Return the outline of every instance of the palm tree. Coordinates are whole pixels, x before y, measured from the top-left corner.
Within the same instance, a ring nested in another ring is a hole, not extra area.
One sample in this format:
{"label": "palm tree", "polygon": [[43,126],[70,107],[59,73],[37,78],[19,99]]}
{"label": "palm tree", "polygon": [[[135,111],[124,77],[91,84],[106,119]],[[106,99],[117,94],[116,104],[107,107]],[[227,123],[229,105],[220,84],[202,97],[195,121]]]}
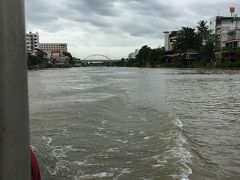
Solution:
{"label": "palm tree", "polygon": [[205,44],[207,39],[208,39],[210,32],[207,25],[207,21],[202,20],[198,22],[197,31],[202,41],[203,45]]}

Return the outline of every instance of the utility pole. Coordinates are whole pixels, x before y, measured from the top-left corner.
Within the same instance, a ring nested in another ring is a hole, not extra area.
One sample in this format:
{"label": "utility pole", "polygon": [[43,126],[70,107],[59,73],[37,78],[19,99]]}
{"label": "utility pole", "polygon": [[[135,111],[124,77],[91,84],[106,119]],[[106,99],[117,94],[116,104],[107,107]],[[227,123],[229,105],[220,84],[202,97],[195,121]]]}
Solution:
{"label": "utility pole", "polygon": [[27,64],[25,47],[25,43],[24,0],[0,0],[0,78],[0,180],[30,180],[30,160],[29,137],[29,126],[28,103],[27,80]]}

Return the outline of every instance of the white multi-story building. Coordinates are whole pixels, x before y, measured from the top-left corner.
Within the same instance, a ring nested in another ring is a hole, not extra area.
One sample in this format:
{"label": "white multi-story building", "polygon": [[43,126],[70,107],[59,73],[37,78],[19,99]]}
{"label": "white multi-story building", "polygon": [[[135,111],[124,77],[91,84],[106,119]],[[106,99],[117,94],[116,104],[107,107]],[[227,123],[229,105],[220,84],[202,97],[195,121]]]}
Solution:
{"label": "white multi-story building", "polygon": [[173,49],[173,45],[176,40],[177,36],[177,35],[179,31],[166,31],[164,32],[165,36],[165,46],[164,44],[165,51],[172,51]]}
{"label": "white multi-story building", "polygon": [[31,31],[28,33],[26,33],[26,50],[28,54],[34,54],[36,52],[36,48],[39,48],[39,36],[38,32],[34,33],[32,33]]}
{"label": "white multi-story building", "polygon": [[231,45],[232,46],[236,46],[240,47],[240,36],[239,32],[240,28],[240,17],[235,16],[231,17],[228,17],[218,16],[210,20],[210,28],[215,35],[216,38],[215,45],[216,50],[220,51],[223,47]]}
{"label": "white multi-story building", "polygon": [[164,34],[165,34],[164,45],[165,50],[168,51],[170,50],[169,35],[169,31],[165,31]]}
{"label": "white multi-story building", "polygon": [[51,56],[52,51],[59,50],[61,54],[61,56],[63,52],[67,52],[67,44],[65,43],[40,43],[39,45],[39,49],[43,50],[45,52],[50,56]]}
{"label": "white multi-story building", "polygon": [[139,54],[139,50],[137,49],[136,48],[135,52],[133,52],[128,55],[128,59],[135,59],[138,54]]}

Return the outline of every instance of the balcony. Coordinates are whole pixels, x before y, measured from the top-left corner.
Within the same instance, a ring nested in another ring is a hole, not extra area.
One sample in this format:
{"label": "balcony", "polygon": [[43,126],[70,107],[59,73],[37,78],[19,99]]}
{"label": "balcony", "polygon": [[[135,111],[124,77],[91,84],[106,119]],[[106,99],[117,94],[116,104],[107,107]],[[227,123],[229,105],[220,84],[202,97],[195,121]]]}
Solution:
{"label": "balcony", "polygon": [[236,41],[240,40],[240,29],[235,29],[237,30],[232,30],[227,33],[227,41]]}
{"label": "balcony", "polygon": [[225,42],[224,40],[225,47],[229,48],[234,49],[240,46],[240,29],[236,29],[234,30],[228,31],[227,36],[227,38]]}

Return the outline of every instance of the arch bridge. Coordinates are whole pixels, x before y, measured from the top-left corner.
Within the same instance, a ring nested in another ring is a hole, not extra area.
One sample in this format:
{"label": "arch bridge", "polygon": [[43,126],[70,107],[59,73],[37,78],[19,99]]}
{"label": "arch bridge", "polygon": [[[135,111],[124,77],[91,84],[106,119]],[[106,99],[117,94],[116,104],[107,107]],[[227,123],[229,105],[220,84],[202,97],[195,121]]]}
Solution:
{"label": "arch bridge", "polygon": [[105,55],[99,54],[92,54],[94,55],[90,55],[85,58],[81,60],[80,61],[80,62],[85,63],[108,63],[120,61],[119,59],[112,59],[109,57]]}

